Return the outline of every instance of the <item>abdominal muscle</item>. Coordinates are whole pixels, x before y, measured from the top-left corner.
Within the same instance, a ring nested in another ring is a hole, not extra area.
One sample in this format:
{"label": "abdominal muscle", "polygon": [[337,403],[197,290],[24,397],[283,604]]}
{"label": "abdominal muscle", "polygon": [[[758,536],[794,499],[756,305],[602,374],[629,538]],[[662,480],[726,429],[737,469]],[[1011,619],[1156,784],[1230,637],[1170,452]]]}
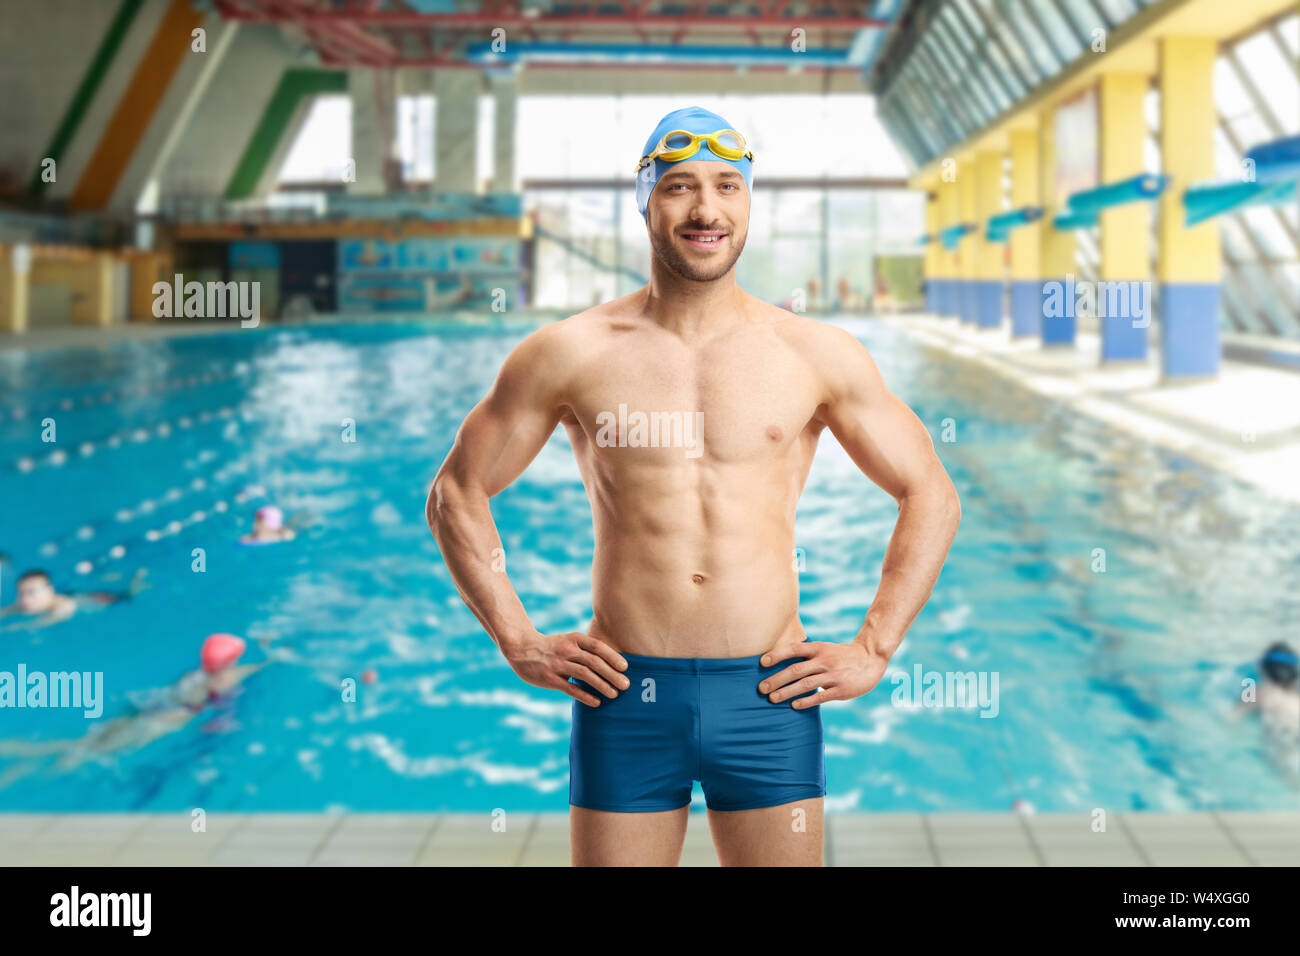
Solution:
{"label": "abdominal muscle", "polygon": [[762,467],[620,468],[617,476],[605,473],[603,482],[584,469],[593,508],[596,543],[592,576],[594,616],[588,632],[625,654],[668,657],[732,658],[761,655],[787,636],[804,637],[798,617],[798,585],[794,563],[794,504],[801,484],[769,460]]}

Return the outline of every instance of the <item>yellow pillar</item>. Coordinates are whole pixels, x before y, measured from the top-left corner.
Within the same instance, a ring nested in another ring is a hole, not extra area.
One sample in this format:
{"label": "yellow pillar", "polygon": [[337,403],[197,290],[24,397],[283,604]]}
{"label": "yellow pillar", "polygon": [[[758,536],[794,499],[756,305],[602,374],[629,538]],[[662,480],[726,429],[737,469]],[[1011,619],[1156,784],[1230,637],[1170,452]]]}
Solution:
{"label": "yellow pillar", "polygon": [[1043,224],[1040,230],[1039,261],[1040,272],[1039,310],[1042,345],[1073,346],[1075,341],[1076,323],[1072,303],[1068,309],[1049,309],[1045,307],[1050,295],[1060,302],[1061,288],[1071,288],[1075,278],[1076,242],[1073,232],[1057,230],[1051,224],[1054,217],[1064,209],[1067,197],[1060,194],[1057,183],[1056,154],[1056,111],[1050,108],[1039,113],[1038,132],[1039,203],[1044,209]]}
{"label": "yellow pillar", "polygon": [[[1041,275],[1041,232],[1043,228],[1042,220],[1014,229],[1010,235],[1010,297],[1011,333],[1013,337],[1037,337],[1040,333],[1041,302],[1038,283]],[[1038,157],[1038,131],[1032,127],[1011,130],[1011,204],[1013,209],[1039,206],[1041,193]]]}
{"label": "yellow pillar", "polygon": [[1215,375],[1220,367],[1221,349],[1218,320],[1222,266],[1219,225],[1214,219],[1186,229],[1182,193],[1188,185],[1214,179],[1214,131],[1216,114],[1213,93],[1213,75],[1218,43],[1211,37],[1165,37],[1160,42],[1158,75],[1161,91],[1160,133],[1163,171],[1172,177],[1172,185],[1159,200],[1158,247],[1158,279],[1161,284],[1161,362],[1164,378],[1183,379]]}
{"label": "yellow pillar", "polygon": [[74,303],[73,314],[73,321],[103,326],[111,325],[113,316],[113,299],[114,257],[108,252],[94,252],[86,265],[87,275],[85,286],[85,299],[79,303]]}
{"label": "yellow pillar", "polygon": [[985,237],[988,220],[1003,211],[1003,173],[1004,153],[999,150],[980,150],[975,157],[976,190],[976,259],[975,266],[976,280],[973,287],[975,302],[974,320],[980,328],[997,328],[1002,324],[1005,269],[1005,249],[1002,243],[989,242]]}
{"label": "yellow pillar", "polygon": [[[940,247],[940,261],[944,277],[939,305],[940,315],[952,317],[961,317],[961,277],[960,248],[948,249]],[[959,185],[955,176],[954,165],[954,178],[940,183],[940,230],[956,225],[961,221]]]}
{"label": "yellow pillar", "polygon": [[[975,286],[978,276],[978,259],[980,239],[975,231],[962,236],[959,244],[960,294],[960,316],[963,322],[975,323],[977,306]],[[976,160],[971,156],[958,161],[957,181],[959,196],[959,223],[974,224],[978,217],[977,183]]]}
{"label": "yellow pillar", "polygon": [[0,332],[22,333],[28,329],[28,278],[30,270],[30,247],[23,245],[0,245]]}
{"label": "yellow pillar", "polygon": [[154,294],[153,289],[155,284],[161,281],[171,284],[173,272],[170,253],[154,251],[132,253],[130,257],[130,319],[140,321],[156,321],[153,311]]}
{"label": "yellow pillar", "polygon": [[[1147,357],[1147,331],[1151,318],[1150,227],[1150,204],[1139,200],[1103,210],[1100,216],[1100,286],[1097,291],[1097,310],[1102,340],[1101,361],[1141,360]],[[1100,78],[1099,161],[1101,184],[1110,184],[1137,176],[1145,172],[1144,149],[1147,132],[1144,104],[1150,83],[1145,73],[1106,73]]]}

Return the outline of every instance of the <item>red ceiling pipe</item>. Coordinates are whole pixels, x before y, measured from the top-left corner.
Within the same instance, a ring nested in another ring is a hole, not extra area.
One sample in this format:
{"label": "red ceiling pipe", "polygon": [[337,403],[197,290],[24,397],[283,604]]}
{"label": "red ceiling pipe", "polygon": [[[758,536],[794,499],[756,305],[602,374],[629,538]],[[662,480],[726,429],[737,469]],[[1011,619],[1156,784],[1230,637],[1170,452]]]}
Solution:
{"label": "red ceiling pipe", "polygon": [[[355,56],[360,63],[372,66],[389,66],[396,58],[396,50],[385,41],[371,34],[363,28],[351,23],[319,24],[304,19],[317,10],[304,4],[303,0],[268,0],[267,13],[285,24],[303,28],[314,43],[322,42],[316,37],[327,38],[332,41],[329,45],[341,49],[344,53]],[[219,4],[219,9],[224,14],[229,4]]]}
{"label": "red ceiling pipe", "polygon": [[372,25],[390,27],[461,28],[482,28],[518,26],[567,28],[602,27],[625,29],[632,27],[675,29],[681,27],[708,27],[744,29],[833,29],[854,30],[891,27],[890,21],[866,17],[842,16],[785,16],[765,15],[752,17],[692,15],[683,16],[651,15],[630,12],[626,15],[589,14],[561,15],[542,14],[530,16],[516,12],[495,14],[480,13],[426,14],[401,11],[381,11],[370,13],[354,10],[335,10],[313,9],[290,13],[236,7],[228,3],[218,3],[226,19],[263,22]]}
{"label": "red ceiling pipe", "polygon": [[[783,73],[791,71],[786,65],[755,65],[740,67],[733,64],[692,64],[686,67],[681,63],[565,63],[548,61],[522,64],[528,70],[671,70],[675,72],[692,71],[719,71],[767,73]],[[459,59],[447,59],[419,57],[399,59],[388,65],[395,68],[501,70],[504,67]],[[820,66],[800,67],[796,72],[815,74],[831,73],[861,75],[861,68],[857,66]],[[344,67],[351,65],[366,65],[344,57],[322,54],[322,65]]]}

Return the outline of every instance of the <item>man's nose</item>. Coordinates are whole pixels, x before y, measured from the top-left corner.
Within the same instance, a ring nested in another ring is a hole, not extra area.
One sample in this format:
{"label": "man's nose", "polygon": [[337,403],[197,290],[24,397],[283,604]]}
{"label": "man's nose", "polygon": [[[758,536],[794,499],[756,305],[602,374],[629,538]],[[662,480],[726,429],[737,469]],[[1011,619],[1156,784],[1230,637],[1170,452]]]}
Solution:
{"label": "man's nose", "polygon": [[695,198],[690,211],[694,220],[705,225],[713,225],[717,220],[713,197],[709,196],[706,191],[697,191]]}

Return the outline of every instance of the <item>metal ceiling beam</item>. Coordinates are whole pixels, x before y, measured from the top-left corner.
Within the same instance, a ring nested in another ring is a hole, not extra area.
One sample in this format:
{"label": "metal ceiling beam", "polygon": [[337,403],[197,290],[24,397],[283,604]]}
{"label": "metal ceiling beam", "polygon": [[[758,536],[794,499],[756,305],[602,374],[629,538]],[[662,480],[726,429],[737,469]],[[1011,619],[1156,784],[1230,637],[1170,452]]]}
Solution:
{"label": "metal ceiling beam", "polygon": [[682,16],[651,14],[630,11],[625,14],[526,14],[521,12],[425,14],[413,12],[312,9],[294,12],[221,3],[222,15],[228,19],[250,22],[268,22],[319,25],[349,24],[359,26],[471,29],[520,26],[563,29],[602,27],[622,29],[658,27],[669,30],[691,27],[744,30],[761,29],[831,29],[851,31],[873,28],[887,29],[892,26],[890,21],[877,18],[839,15],[821,17],[811,14],[797,16],[787,15],[732,16],[686,15]]}

